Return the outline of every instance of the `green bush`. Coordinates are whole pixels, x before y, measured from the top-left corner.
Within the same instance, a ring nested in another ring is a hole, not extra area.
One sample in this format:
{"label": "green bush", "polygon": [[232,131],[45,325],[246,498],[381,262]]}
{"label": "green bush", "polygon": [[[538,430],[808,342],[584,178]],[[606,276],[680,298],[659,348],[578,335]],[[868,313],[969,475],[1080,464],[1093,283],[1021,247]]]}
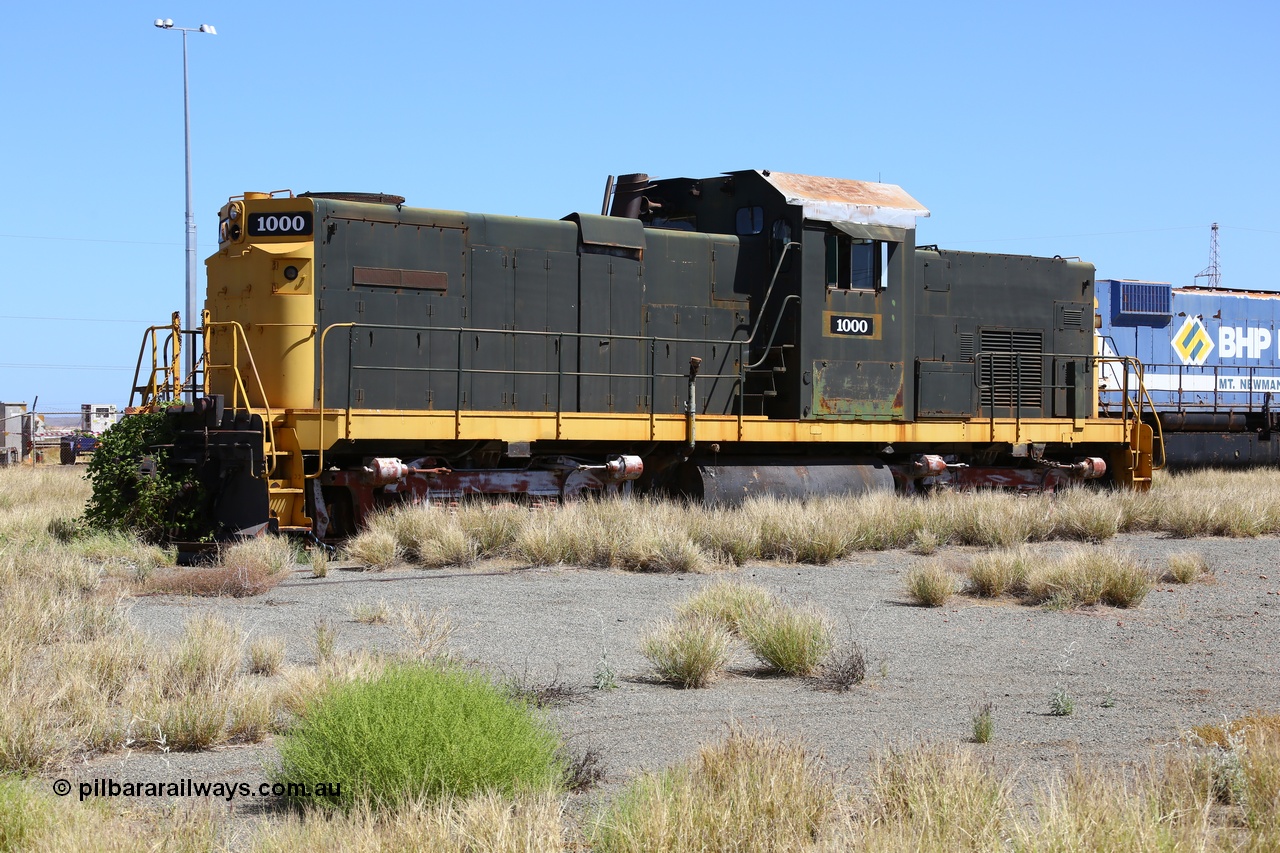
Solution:
{"label": "green bush", "polygon": [[[128,415],[105,432],[87,466],[85,477],[91,481],[93,491],[86,506],[84,518],[92,526],[103,530],[129,532],[150,543],[161,543],[171,539],[198,539],[206,533],[208,526],[203,517],[204,495],[194,472],[176,473],[167,467],[167,453],[161,446],[172,443],[173,435],[169,418],[162,412]],[[153,474],[140,473],[140,464],[144,458],[150,459],[156,468]]]}
{"label": "green bush", "polygon": [[0,777],[0,850],[11,851],[31,849],[37,840],[43,840],[59,822],[55,801],[46,795],[37,794],[34,785],[14,777]]}
{"label": "green bush", "polygon": [[326,801],[301,801],[347,809],[358,804],[384,808],[425,798],[433,800],[485,791],[511,793],[522,790],[550,789],[562,786],[565,770],[559,739],[532,707],[513,700],[482,676],[453,668],[405,664],[390,666],[374,679],[337,685],[305,707],[300,722],[282,739],[280,768],[272,774],[275,781],[286,782],[303,780],[341,782],[341,795]]}

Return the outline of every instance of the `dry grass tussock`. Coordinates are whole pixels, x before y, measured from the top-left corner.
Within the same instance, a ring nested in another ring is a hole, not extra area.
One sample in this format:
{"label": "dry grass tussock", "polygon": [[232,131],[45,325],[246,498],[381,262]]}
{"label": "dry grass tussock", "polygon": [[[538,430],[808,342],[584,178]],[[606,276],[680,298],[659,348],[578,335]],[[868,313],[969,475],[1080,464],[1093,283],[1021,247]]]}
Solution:
{"label": "dry grass tussock", "polygon": [[662,772],[638,776],[595,817],[587,831],[592,849],[604,853],[671,853],[693,850],[780,851],[812,849],[814,839],[836,812],[837,800],[834,782],[800,743],[769,734],[750,733],[734,727],[723,741],[702,748],[695,759]]}
{"label": "dry grass tussock", "polygon": [[1105,494],[1073,489],[1061,495],[1021,497],[993,492],[944,493],[925,499],[884,494],[806,499],[753,497],[737,508],[704,507],[667,500],[628,500],[607,497],[568,504],[552,512],[537,512],[512,504],[471,503],[452,511],[430,506],[404,506],[374,517],[367,529],[346,544],[348,557],[378,569],[402,560],[424,567],[464,565],[485,557],[510,556],[535,565],[575,565],[641,571],[705,571],[760,560],[824,565],[859,551],[910,547],[927,554],[946,544],[1005,546],[1054,538],[1100,541],[1114,535],[1122,523],[1122,510]]}
{"label": "dry grass tussock", "polygon": [[947,544],[1001,548],[1052,540],[1103,543],[1123,531],[1158,531],[1180,536],[1220,535],[1245,536],[1280,532],[1280,474],[1273,472],[1234,472],[1160,476],[1148,494],[1071,487],[1051,495],[1017,495],[992,491],[943,492],[924,498],[883,494],[814,497],[809,499],[753,497],[737,508],[709,508],[667,500],[601,498],[572,503],[550,512],[532,511],[517,504],[475,502],[450,510],[426,506],[404,506],[374,517],[368,528],[346,544],[348,558],[381,569],[403,560],[424,567],[464,565],[489,557],[511,557],[539,566],[574,565],[641,571],[707,571],[757,560],[824,565],[859,551],[909,548],[926,555]]}
{"label": "dry grass tussock", "polygon": [[[167,649],[156,646],[127,624],[118,605],[111,605],[112,631],[80,636],[60,628],[57,620],[45,624],[50,633],[43,637],[15,637],[10,630],[0,629],[0,642],[9,641],[22,652],[19,661],[10,661],[0,700],[0,770],[23,772],[44,771],[76,756],[124,748],[200,749],[223,742],[257,740],[276,728],[278,706],[273,695],[245,684],[246,675],[242,674],[243,639],[238,629],[215,616],[192,619],[177,642]],[[73,610],[63,611],[63,619],[74,619]]]}
{"label": "dry grass tussock", "polygon": [[1169,555],[1165,577],[1169,581],[1182,584],[1187,584],[1202,581],[1211,581],[1214,577],[1214,570],[1208,563],[1204,555],[1198,552],[1184,551],[1175,553]]}
{"label": "dry grass tussock", "polygon": [[375,570],[387,568],[403,560],[404,553],[395,533],[391,528],[387,516],[383,515],[372,518],[367,528],[348,540],[343,547],[344,557]]}
{"label": "dry grass tussock", "polygon": [[56,797],[48,793],[48,782],[0,777],[0,849],[36,853],[61,853],[66,850],[81,853],[116,853],[123,850],[209,851],[221,849],[220,814],[215,806],[205,803],[177,807],[161,819],[140,820],[138,815],[76,802],[74,796]]}
{"label": "dry grass tussock", "polygon": [[[86,533],[71,525],[48,525],[48,518],[72,518],[87,497],[87,487],[74,471],[38,469],[36,475],[0,468],[0,705],[0,774],[45,772],[74,759],[123,748],[198,749],[223,743],[254,741],[280,729],[319,692],[336,683],[367,677],[381,667],[381,658],[365,654],[336,655],[322,667],[286,668],[282,642],[264,637],[249,642],[237,625],[216,617],[190,619],[180,636],[163,643],[153,641],[129,625],[127,592],[137,583],[145,588],[150,570],[172,562],[170,555],[121,534]],[[222,551],[220,592],[226,577],[282,576],[294,566],[294,552],[284,540],[272,538],[244,543]],[[425,616],[404,629],[416,654],[437,655],[442,642],[440,620]],[[98,845],[55,833],[33,849],[98,849]],[[34,513],[45,515],[38,525],[29,516]],[[33,483],[44,491],[27,495]],[[9,537],[18,528],[20,542]]]}
{"label": "dry grass tussock", "polygon": [[22,466],[7,466],[0,469],[0,546],[39,547],[54,541],[49,528],[52,519],[72,519],[79,515],[90,494],[90,487],[77,470],[70,468],[38,466],[34,469]]}
{"label": "dry grass tussock", "polygon": [[958,589],[957,573],[943,559],[933,558],[913,566],[908,572],[904,581],[906,592],[913,601],[923,606],[938,607],[946,604]]}
{"label": "dry grass tussock", "polygon": [[426,850],[444,853],[472,853],[477,850],[498,853],[550,853],[579,849],[571,840],[571,824],[566,820],[564,800],[551,793],[518,794],[514,798],[483,792],[468,798],[433,802],[423,799],[401,804],[394,813],[379,812],[363,805],[349,812],[319,820],[296,814],[266,827],[254,836],[252,849],[258,853],[291,853],[298,850],[324,850],[339,853],[414,853]]}
{"label": "dry grass tussock", "polygon": [[354,603],[351,607],[351,617],[353,621],[363,624],[384,624],[389,621],[391,614],[391,607],[383,598],[376,601],[361,601]]}
{"label": "dry grass tussock", "polygon": [[1036,560],[1030,550],[1023,546],[1010,549],[993,550],[975,557],[969,569],[969,591],[980,597],[997,597],[1007,594],[1023,594],[1026,590],[1027,579]]}
{"label": "dry grass tussock", "polygon": [[749,649],[763,664],[773,671],[794,676],[808,676],[814,674],[828,657],[833,648],[833,627],[828,617],[815,609],[779,605],[750,614],[742,627],[742,635]]}
{"label": "dry grass tussock", "polygon": [[685,688],[706,688],[721,675],[727,663],[731,638],[720,622],[706,616],[692,616],[660,625],[641,640],[641,651],[653,666],[660,680]]}
{"label": "dry grass tussock", "polygon": [[946,851],[955,850],[1002,850],[1007,831],[1011,781],[997,773],[993,765],[976,757],[972,752],[953,746],[917,745],[887,750],[873,757],[868,798],[844,829],[845,841],[862,849],[882,851],[899,850]]}
{"label": "dry grass tussock", "polygon": [[1034,566],[1026,578],[1026,595],[1029,601],[1054,607],[1073,607],[1100,603],[1123,608],[1139,606],[1154,584],[1156,574],[1133,559],[1131,555],[1111,547],[1079,548],[1068,551],[1058,558]]}
{"label": "dry grass tussock", "polygon": [[1011,834],[1018,850],[1096,851],[1200,850],[1217,848],[1214,840],[1228,840],[1216,833],[1210,823],[1212,798],[1207,779],[1190,756],[1169,756],[1162,762],[1155,760],[1133,772],[1078,765],[1061,778],[1043,787],[1036,800],[1033,818],[1017,821]]}
{"label": "dry grass tussock", "polygon": [[479,548],[446,508],[419,504],[397,507],[378,520],[394,536],[399,551],[408,562],[424,568],[439,568],[447,566],[466,566],[475,562],[479,555]]}
{"label": "dry grass tussock", "polygon": [[1168,474],[1156,478],[1150,491],[1144,494],[1117,494],[1118,501],[1125,507],[1124,529],[1160,531],[1187,538],[1203,536],[1250,537],[1267,534],[1280,534],[1280,472],[1272,469],[1255,469],[1246,471],[1198,471]]}
{"label": "dry grass tussock", "polygon": [[[1079,764],[1034,786],[1028,806],[1010,795],[1014,780],[968,747],[920,745],[885,750],[874,757],[863,795],[851,800],[836,788],[834,777],[796,740],[734,728],[721,740],[703,747],[695,757],[660,772],[642,774],[579,820],[567,811],[564,796],[542,791],[405,800],[393,811],[358,804],[349,811],[322,815],[306,809],[251,827],[237,837],[242,849],[266,852],[316,848],[340,851],[570,851],[651,851],[720,850],[759,851],[1022,851],[1273,851],[1280,840],[1280,742],[1271,723],[1252,725],[1249,745],[1236,740],[1225,747],[1169,748],[1136,767],[1116,768]],[[0,778],[0,848],[20,850],[221,849],[220,814],[208,804],[152,817],[81,804],[49,794],[46,783]]]}
{"label": "dry grass tussock", "polygon": [[1160,575],[1139,562],[1126,552],[1111,546],[1076,547],[1050,554],[1037,554],[1025,546],[986,552],[973,558],[968,568],[968,593],[988,598],[1010,595],[1021,597],[1026,603],[1058,608],[1103,604],[1124,608],[1139,606]]}
{"label": "dry grass tussock", "polygon": [[683,617],[708,617],[717,621],[734,634],[741,635],[745,624],[753,620],[759,614],[775,606],[776,602],[773,594],[758,584],[718,580],[706,586],[677,606],[677,613]]}
{"label": "dry grass tussock", "polygon": [[397,629],[405,646],[404,657],[421,662],[444,661],[450,656],[448,646],[453,634],[453,627],[447,612],[441,609],[426,610],[415,604],[403,604],[394,614]]}
{"label": "dry grass tussock", "polygon": [[280,637],[259,637],[251,642],[248,649],[249,661],[249,673],[269,677],[275,675],[280,671],[284,661],[286,650],[286,642]]}
{"label": "dry grass tussock", "polygon": [[813,676],[823,672],[822,684],[842,691],[865,678],[865,655],[858,643],[840,650],[839,658],[833,655],[834,631],[831,620],[823,611],[810,606],[798,607],[781,602],[765,588],[756,584],[719,580],[704,587],[676,606],[678,620],[664,623],[642,641],[642,651],[654,666],[660,679],[687,687],[708,686],[725,666],[733,641],[738,640],[770,671],[791,676]]}
{"label": "dry grass tussock", "polygon": [[508,502],[471,501],[461,504],[454,516],[457,524],[473,542],[479,559],[512,555],[519,532],[533,511],[521,504]]}
{"label": "dry grass tussock", "polygon": [[88,853],[128,850],[201,851],[241,849],[262,853],[289,853],[300,850],[323,850],[338,853],[414,853],[425,850],[443,853],[557,853],[581,849],[574,841],[574,827],[565,815],[565,801],[551,793],[524,793],[509,797],[488,793],[434,803],[424,799],[406,802],[394,812],[377,811],[365,806],[321,819],[310,813],[291,812],[238,834],[235,848],[227,847],[226,818],[219,806],[206,803],[149,816],[76,803],[74,797],[56,797],[48,793],[48,783],[0,778],[0,849],[52,853],[73,850]]}
{"label": "dry grass tussock", "polygon": [[[1242,771],[1243,799],[1263,805],[1255,814],[1246,805],[1226,810],[1215,806],[1214,779],[1203,753],[1179,748],[1158,755],[1136,768],[1108,768],[1080,764],[1036,787],[1031,808],[1019,808],[1010,795],[1013,779],[998,772],[993,764],[960,747],[921,745],[887,751],[874,758],[868,794],[846,821],[837,822],[825,838],[827,849],[949,851],[956,850],[1075,851],[1110,851],[1274,849],[1277,806],[1276,789],[1263,785],[1255,787]],[[1263,763],[1276,761],[1280,754],[1251,759]]]}
{"label": "dry grass tussock", "polygon": [[677,502],[602,498],[567,505],[554,512],[530,513],[513,546],[515,555],[533,565],[575,565],[646,572],[702,572],[714,569],[714,562],[686,531],[687,508]]}
{"label": "dry grass tussock", "polygon": [[1193,727],[1191,732],[1204,744],[1226,750],[1255,741],[1280,738],[1280,714],[1270,713],[1256,710],[1242,717],[1219,724],[1206,724]]}
{"label": "dry grass tussock", "polygon": [[35,554],[28,551],[0,556],[3,594],[0,607],[0,772],[43,772],[77,757],[124,748],[202,749],[220,743],[254,741],[280,728],[290,707],[301,707],[312,693],[284,690],[284,683],[263,683],[261,676],[282,671],[283,647],[253,646],[246,657],[246,640],[238,627],[214,616],[191,619],[180,637],[166,645],[153,642],[128,625],[125,603],[106,586],[101,572],[84,558],[55,547]]}
{"label": "dry grass tussock", "polygon": [[140,591],[145,593],[186,595],[208,597],[224,596],[247,597],[263,594],[282,582],[294,568],[296,555],[290,543],[282,537],[262,536],[226,546],[220,549],[217,562],[212,565],[187,568],[175,568],[150,576],[139,585]]}
{"label": "dry grass tussock", "polygon": [[759,532],[759,559],[818,564],[827,564],[845,555],[854,549],[856,542],[848,517],[834,512],[834,501],[818,499],[805,502],[790,498],[761,498],[749,499],[739,510]]}

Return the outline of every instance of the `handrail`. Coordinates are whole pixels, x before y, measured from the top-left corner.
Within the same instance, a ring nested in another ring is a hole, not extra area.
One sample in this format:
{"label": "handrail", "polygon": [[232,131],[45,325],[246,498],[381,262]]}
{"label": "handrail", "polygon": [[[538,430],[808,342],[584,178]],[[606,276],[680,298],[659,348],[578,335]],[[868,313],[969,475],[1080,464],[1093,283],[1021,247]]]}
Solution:
{"label": "handrail", "polygon": [[[389,324],[345,322],[332,324],[321,330],[318,337],[318,414],[321,438],[316,471],[305,475],[307,479],[316,479],[324,469],[323,425],[326,414],[325,392],[327,369],[327,336],[333,329],[355,328],[456,335],[459,348],[453,365],[439,367],[380,365],[358,365],[348,356],[348,376],[357,370],[369,370],[438,373],[453,372],[456,377],[454,414],[455,422],[455,437],[460,437],[463,408],[461,402],[463,375],[557,376],[556,431],[561,434],[563,410],[563,377],[601,377],[650,380],[649,409],[651,425],[656,412],[656,402],[653,390],[657,379],[687,379],[687,372],[658,373],[653,355],[657,343],[721,345],[738,350],[737,365],[733,373],[702,373],[703,379],[733,379],[736,388],[741,389],[746,368],[743,353],[749,344],[749,340],[695,339],[662,336],[624,335],[584,332],[417,326]],[[558,340],[556,370],[518,370],[463,367],[462,340],[468,334],[535,337]],[[563,370],[564,339],[589,340],[601,339],[650,344],[650,370],[646,373],[630,373]],[[348,435],[350,431],[351,408],[350,401],[343,410]],[[735,406],[739,420],[743,415],[743,399],[739,392]]]}
{"label": "handrail", "polygon": [[251,411],[253,407],[239,367],[239,346],[242,340],[250,369],[255,380],[262,404],[267,416],[264,420],[266,436],[272,450],[271,461],[266,473],[266,478],[270,479],[274,475],[277,464],[276,444],[274,436],[274,416],[259,373],[243,326],[237,321],[210,321],[205,321],[204,328],[207,340],[209,332],[219,327],[233,328],[232,361],[231,365],[205,365],[206,377],[210,370],[230,368],[234,378],[237,399],[233,401],[233,409],[238,409],[238,396],[242,393],[244,397],[245,409]]}
{"label": "handrail", "polygon": [[[789,241],[784,245],[769,284],[757,312],[756,322],[744,344],[749,345],[754,342],[761,323],[764,318],[764,310],[768,303],[788,252],[793,246],[802,251],[802,245],[795,241]],[[767,360],[787,306],[793,300],[800,301],[799,294],[789,294],[783,301],[779,308],[776,320],[762,356],[750,365],[745,365],[745,358],[740,361],[743,365],[740,373],[756,369]],[[739,400],[745,390],[745,384],[740,386]],[[742,415],[740,402],[739,420]],[[745,376],[741,379],[745,383]]]}
{"label": "handrail", "polygon": [[[178,394],[180,386],[175,385],[179,372],[181,346],[180,314],[174,311],[170,324],[149,326],[144,332],[135,368],[134,381],[129,401],[129,408],[133,407],[134,395],[142,391],[144,395],[140,401],[140,406],[145,408],[154,404],[165,390],[169,389],[171,394]],[[139,380],[148,337],[151,342],[151,368],[146,386],[139,385]],[[162,368],[160,358],[162,353],[167,355],[171,344],[174,352],[167,365]],[[169,334],[161,344],[156,334],[161,330],[168,330]],[[163,382],[157,382],[157,374],[165,377]]]}
{"label": "handrail", "polygon": [[[993,434],[996,416],[995,391],[1003,389],[1011,392],[1008,406],[1015,422],[1020,424],[1024,399],[1026,393],[1065,390],[1075,387],[1068,383],[1057,383],[1056,377],[1031,385],[1023,384],[1021,368],[1024,355],[1041,359],[1040,377],[1047,376],[1046,363],[1051,365],[1059,358],[1085,359],[1093,376],[1098,375],[1100,366],[1107,363],[1120,363],[1123,374],[1121,393],[1123,400],[1121,416],[1125,433],[1132,439],[1133,430],[1143,423],[1143,400],[1154,414],[1155,407],[1144,381],[1144,368],[1139,360],[1130,356],[1082,356],[1070,353],[1031,353],[1000,351],[981,351],[975,354],[974,384],[979,393],[979,414],[989,408]],[[1010,382],[998,384],[994,381],[995,356],[1010,356]],[[1152,452],[1157,444],[1160,448],[1158,465],[1153,458],[1152,470],[1163,469],[1166,464],[1162,427],[1157,416]],[[1137,380],[1136,401],[1129,393],[1130,367]],[[991,378],[984,385],[982,364],[985,359],[988,363],[987,376]],[[1043,396],[1040,408],[1044,407]]]}
{"label": "handrail", "polygon": [[[329,332],[335,328],[354,328],[357,324],[353,322],[348,322],[329,325],[322,330],[318,338],[319,358],[318,421],[318,441],[319,455],[317,468],[314,474],[304,474],[305,479],[318,479],[324,470],[324,455],[325,443],[323,439],[325,410],[324,404],[325,382],[325,340]],[[348,431],[349,433],[350,407],[347,411]]]}
{"label": "handrail", "polygon": [[1165,468],[1167,461],[1166,451],[1164,446],[1162,425],[1154,404],[1147,390],[1144,382],[1140,382],[1140,389],[1155,417],[1153,417],[1155,425],[1156,440],[1154,444],[1160,446],[1160,458],[1158,466],[1153,459],[1152,470],[1161,470]]}
{"label": "handrail", "polygon": [[[1133,423],[1139,427],[1142,423],[1142,403],[1144,399],[1151,409],[1155,423],[1153,445],[1153,458],[1155,445],[1160,447],[1160,458],[1158,466],[1152,459],[1152,471],[1163,469],[1167,463],[1167,456],[1164,446],[1162,426],[1155,406],[1145,385],[1144,374],[1145,370],[1141,361],[1134,356],[1094,356],[1094,360],[1100,364],[1111,363],[1121,364],[1123,372],[1122,385],[1122,417],[1127,433],[1137,427],[1131,426],[1129,412],[1133,412]],[[1130,366],[1138,384],[1138,396],[1136,401],[1129,395],[1129,384]]]}
{"label": "handrail", "polygon": [[[134,386],[128,403],[132,409],[134,394],[144,393],[139,406],[146,409],[155,405],[165,393],[176,398],[189,383],[194,390],[197,373],[203,371],[202,390],[208,395],[211,370],[230,369],[233,377],[232,409],[239,409],[242,396],[244,409],[250,411],[254,408],[240,367],[239,352],[242,343],[266,415],[265,422],[265,436],[273,451],[271,462],[264,475],[269,479],[274,475],[277,462],[275,454],[274,416],[243,326],[237,321],[212,321],[205,310],[201,329],[185,332],[180,327],[179,313],[175,312],[170,325],[149,327],[144,333],[135,369]],[[231,364],[224,365],[211,363],[209,332],[219,327],[227,327],[232,329]],[[202,356],[187,377],[181,377],[180,368],[182,334],[202,335]],[[139,378],[148,337],[152,348],[152,365],[147,385],[139,385]],[[156,336],[161,329],[170,330],[162,345]],[[168,355],[172,344],[172,352],[167,365],[161,367],[160,354]]]}
{"label": "handrail", "polygon": [[[1280,387],[1280,366],[1260,365],[1185,365],[1173,362],[1153,363],[1145,363],[1145,369],[1160,376],[1177,377],[1176,387],[1156,389],[1170,396],[1170,403],[1180,410],[1200,409],[1257,412],[1265,405],[1265,395],[1274,391],[1256,388],[1259,378],[1274,381]],[[1239,388],[1221,388],[1223,380],[1246,379],[1246,386]],[[1228,395],[1245,398],[1245,402],[1228,404],[1222,399]],[[1207,381],[1210,387],[1199,388],[1187,387],[1197,379]],[[1099,391],[1100,395],[1120,394],[1120,389],[1106,388]],[[1262,405],[1253,402],[1260,396],[1264,397]],[[1206,397],[1203,401],[1191,398]]]}
{"label": "handrail", "polygon": [[[792,300],[800,301],[800,296],[796,294],[789,294],[783,301],[779,309],[776,321],[767,344],[764,349],[764,354],[755,362],[745,367],[744,370],[752,370],[758,367],[768,358],[768,356],[784,315],[787,304]],[[752,342],[750,337],[745,343],[749,345]],[[754,337],[754,331],[752,337]]]}
{"label": "handrail", "polygon": [[780,272],[787,253],[793,246],[802,250],[802,244],[790,240],[783,248],[768,287],[758,309],[756,322],[746,342],[749,343],[753,342],[764,316],[764,310],[767,305]]}

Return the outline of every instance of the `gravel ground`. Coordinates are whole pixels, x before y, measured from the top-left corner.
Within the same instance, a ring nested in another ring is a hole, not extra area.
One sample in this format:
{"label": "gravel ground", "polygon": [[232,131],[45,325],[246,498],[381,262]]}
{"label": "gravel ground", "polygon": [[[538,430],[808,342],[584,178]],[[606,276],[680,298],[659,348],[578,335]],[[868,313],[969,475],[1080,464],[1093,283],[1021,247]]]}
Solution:
{"label": "gravel ground", "polygon": [[[292,663],[310,662],[309,641],[318,618],[338,625],[337,649],[397,647],[395,628],[355,623],[350,614],[356,602],[416,603],[425,608],[446,608],[455,630],[451,646],[463,659],[535,682],[559,681],[580,689],[576,699],[550,712],[573,749],[597,748],[607,771],[606,794],[641,769],[656,769],[688,757],[703,743],[719,738],[732,721],[798,736],[856,785],[876,748],[913,741],[966,743],[974,711],[985,700],[994,703],[995,740],[976,749],[1018,774],[1022,792],[1080,758],[1117,763],[1141,760],[1197,723],[1220,722],[1254,709],[1280,710],[1279,641],[1274,620],[1280,611],[1280,571],[1275,562],[1276,539],[1178,541],[1152,535],[1125,535],[1113,543],[1157,567],[1174,551],[1199,550],[1216,571],[1216,581],[1185,586],[1161,584],[1134,610],[1097,607],[1062,612],[957,596],[947,608],[912,607],[902,590],[905,573],[922,558],[902,551],[867,554],[830,566],[751,565],[727,576],[762,584],[790,602],[817,604],[869,651],[869,678],[845,694],[826,692],[803,680],[765,676],[744,651],[734,659],[730,674],[706,690],[681,690],[654,683],[638,645],[641,636],[685,598],[719,576],[637,574],[572,568],[542,570],[488,563],[467,572],[407,570],[373,573],[337,570],[320,580],[301,570],[265,596],[240,601],[151,596],[137,600],[130,611],[135,624],[160,640],[172,641],[192,614],[217,611],[252,633],[284,636]],[[261,780],[276,751],[268,743],[193,754],[132,753],[100,757],[67,773],[71,778]],[[590,688],[603,648],[619,676],[619,689],[602,692]],[[1048,699],[1059,684],[1076,700],[1073,716],[1050,716]],[[940,555],[962,563],[967,550],[948,548]],[[254,804],[242,801],[235,810],[249,817]],[[1062,542],[1036,546],[1054,554]]]}

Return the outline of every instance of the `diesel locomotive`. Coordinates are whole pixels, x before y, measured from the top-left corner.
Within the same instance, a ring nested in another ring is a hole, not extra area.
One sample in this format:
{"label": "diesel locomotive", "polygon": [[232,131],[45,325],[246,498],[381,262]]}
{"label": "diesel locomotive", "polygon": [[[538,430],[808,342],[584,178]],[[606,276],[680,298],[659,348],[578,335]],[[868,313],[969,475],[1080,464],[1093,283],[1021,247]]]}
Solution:
{"label": "diesel locomotive", "polygon": [[[1045,490],[1087,478],[1143,489],[1150,481],[1153,436],[1142,417],[1141,366],[1128,363],[1120,417],[1099,417],[1097,384],[1104,359],[1095,351],[1095,268],[1077,259],[980,254],[915,245],[916,220],[930,212],[898,186],[748,169],[703,179],[610,178],[602,212],[548,220],[409,207],[401,197],[348,193],[245,192],[219,210],[219,250],[207,259],[207,294],[200,328],[152,327],[152,364],[134,380],[144,409],[168,400],[175,438],[165,464],[195,473],[207,496],[211,535],[222,538],[273,529],[333,539],[351,534],[371,511],[399,501],[451,502],[474,496],[503,495],[540,503],[609,492],[656,492],[727,504],[754,493],[807,494],[987,487]],[[178,351],[194,345],[200,357],[194,374],[180,375]]]}
{"label": "diesel locomotive", "polygon": [[[1169,468],[1254,466],[1280,464],[1280,301],[1279,293],[1212,287],[1177,287],[1161,282],[1103,279],[1098,282],[1100,352],[1133,357],[1143,363],[1150,404],[1146,417],[1161,435]],[[1106,364],[1100,378],[1100,413],[1120,413],[1124,381],[1119,364]]]}

